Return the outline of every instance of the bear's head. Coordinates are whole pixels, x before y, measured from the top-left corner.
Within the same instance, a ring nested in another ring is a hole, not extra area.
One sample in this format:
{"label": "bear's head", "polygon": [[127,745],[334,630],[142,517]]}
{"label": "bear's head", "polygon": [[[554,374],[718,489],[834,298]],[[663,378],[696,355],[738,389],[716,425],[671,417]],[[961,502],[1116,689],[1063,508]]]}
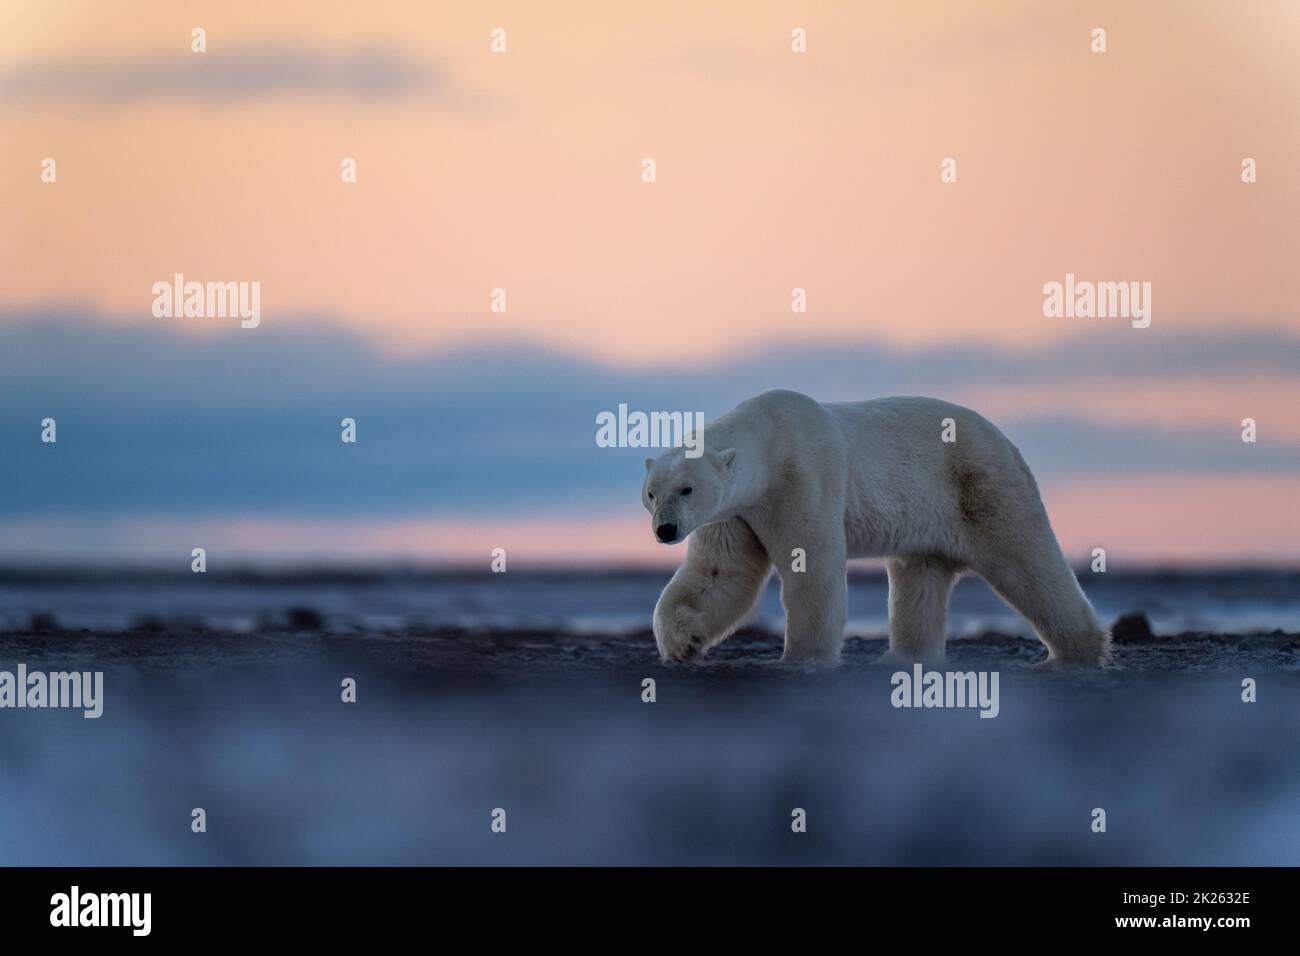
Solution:
{"label": "bear's head", "polygon": [[704,447],[702,454],[694,458],[685,456],[685,448],[666,449],[657,459],[646,458],[646,476],[642,491],[643,504],[652,517],[651,527],[656,539],[665,544],[673,544],[681,541],[701,526],[728,519],[728,503],[733,474],[735,448],[714,452]]}

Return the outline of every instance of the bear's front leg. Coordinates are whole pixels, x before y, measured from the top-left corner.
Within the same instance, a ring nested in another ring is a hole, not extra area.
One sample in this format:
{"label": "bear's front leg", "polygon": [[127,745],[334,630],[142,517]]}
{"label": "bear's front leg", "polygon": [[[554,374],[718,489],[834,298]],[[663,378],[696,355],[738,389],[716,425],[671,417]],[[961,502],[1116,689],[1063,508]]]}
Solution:
{"label": "bear's front leg", "polygon": [[686,560],[673,576],[657,603],[653,617],[653,629],[661,658],[665,661],[692,659],[727,637],[754,606],[771,571],[767,554],[747,525],[738,518],[727,522],[702,527],[691,536]]}
{"label": "bear's front leg", "polygon": [[803,549],[804,561],[789,560],[777,565],[782,585],[782,602],[786,611],[786,628],[783,661],[837,663],[840,656],[846,621],[847,589],[846,546],[842,528],[827,529],[823,534],[807,536],[803,543],[794,544],[783,552],[788,555],[796,548]]}

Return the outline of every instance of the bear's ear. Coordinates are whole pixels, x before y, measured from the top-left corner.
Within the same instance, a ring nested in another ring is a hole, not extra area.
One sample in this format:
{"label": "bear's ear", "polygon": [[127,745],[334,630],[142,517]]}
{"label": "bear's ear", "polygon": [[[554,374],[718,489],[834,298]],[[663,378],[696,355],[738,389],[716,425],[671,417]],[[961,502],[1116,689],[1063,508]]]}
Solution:
{"label": "bear's ear", "polygon": [[720,466],[725,469],[729,469],[733,463],[737,450],[733,447],[722,451],[718,453],[718,458]]}
{"label": "bear's ear", "polygon": [[647,457],[644,462],[646,470],[649,471],[653,465],[654,459]]}

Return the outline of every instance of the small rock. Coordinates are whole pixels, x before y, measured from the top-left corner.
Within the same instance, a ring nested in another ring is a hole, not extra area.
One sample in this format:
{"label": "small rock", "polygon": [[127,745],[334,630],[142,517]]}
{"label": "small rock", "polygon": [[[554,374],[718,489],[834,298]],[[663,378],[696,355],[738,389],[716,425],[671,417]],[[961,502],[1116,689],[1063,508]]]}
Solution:
{"label": "small rock", "polygon": [[324,621],[319,612],[310,608],[290,608],[287,612],[288,625],[291,630],[300,631],[319,631],[324,629]]}
{"label": "small rock", "polygon": [[1115,621],[1112,627],[1112,640],[1119,643],[1147,641],[1154,638],[1147,616],[1141,610],[1122,615]]}
{"label": "small rock", "polygon": [[59,626],[55,617],[51,612],[35,612],[31,615],[30,624],[30,630],[35,633],[46,633],[59,630]]}

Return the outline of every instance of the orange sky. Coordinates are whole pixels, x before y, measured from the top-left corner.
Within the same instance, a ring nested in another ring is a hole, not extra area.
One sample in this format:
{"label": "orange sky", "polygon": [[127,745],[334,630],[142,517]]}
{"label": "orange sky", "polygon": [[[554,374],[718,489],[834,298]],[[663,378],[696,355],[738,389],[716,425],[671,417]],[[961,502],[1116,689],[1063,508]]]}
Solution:
{"label": "orange sky", "polygon": [[[151,283],[182,269],[191,277],[260,279],[267,321],[326,312],[406,350],[468,339],[531,339],[597,357],[628,362],[708,359],[740,342],[862,334],[916,344],[958,339],[1019,344],[1079,330],[1068,320],[1043,319],[1041,285],[1065,275],[1153,282],[1156,335],[1198,322],[1300,327],[1296,241],[1300,226],[1300,3],[811,3],[189,4],[163,0],[122,7],[97,3],[6,4],[0,15],[0,68],[155,69],[181,78],[199,56],[188,51],[191,27],[205,27],[212,60],[258,45],[280,44],[326,58],[365,48],[438,75],[432,86],[372,100],[298,91],[213,103],[178,93],[104,102],[86,89],[1,101],[4,304],[78,303],[125,317],[147,318]],[[39,183],[39,160],[58,159],[58,186]],[[790,313],[790,288],[808,289],[809,314]],[[809,53],[789,52],[791,27],[807,28]],[[358,159],[359,183],[340,183],[342,157]],[[1257,159],[1259,183],[1240,183],[1240,160]],[[507,29],[507,54],[489,52],[492,27]],[[1089,30],[1107,28],[1108,52],[1090,52]],[[508,313],[488,311],[493,287],[507,289]],[[939,162],[957,158],[958,182],[940,183]],[[656,159],[658,182],[639,181],[641,158]]]}
{"label": "orange sky", "polygon": [[[117,4],[49,0],[0,6],[0,314],[67,305],[123,322],[150,322],[151,285],[181,270],[189,279],[260,280],[263,327],[330,317],[403,354],[461,344],[534,342],[611,364],[703,364],[784,341],[867,339],[919,349],[962,342],[1022,349],[1120,319],[1044,319],[1042,286],[1071,272],[1084,279],[1151,282],[1153,326],[1126,334],[1175,338],[1193,328],[1300,330],[1300,2],[793,2],[195,3],[155,0]],[[1297,555],[1300,478],[1189,475],[1179,480],[1082,481],[1043,488],[1068,551],[1084,554],[1100,528],[1145,560]],[[1061,413],[1101,422],[1236,429],[1244,414],[1261,416],[1267,440],[1300,441],[1300,369],[1296,375],[1245,381],[1210,376],[1068,390],[1009,381],[961,397],[991,417]],[[494,524],[377,522],[351,536],[363,550],[455,554],[498,537]],[[630,560],[664,557],[647,539],[632,495],[627,514],[600,516],[570,549]],[[310,549],[316,529],[253,522],[212,532],[255,551],[285,540]],[[373,97],[320,77],[356,57],[396,71],[396,87]],[[259,50],[294,76],[252,92],[224,85]],[[554,556],[553,529],[512,522],[518,546]],[[808,314],[790,312],[791,288],[807,289]],[[39,181],[44,157],[58,160],[58,184]],[[342,158],[357,159],[359,182],[340,182]],[[793,27],[807,29],[808,53],[789,51]],[[208,53],[190,53],[192,28],[206,29]],[[1242,158],[1257,160],[1259,182],[1241,183]],[[1090,30],[1107,29],[1107,53],[1090,51]],[[489,311],[493,288],[507,289],[508,312]],[[492,28],[507,30],[507,53],[490,52]],[[944,158],[957,159],[957,183],[939,181]],[[656,160],[658,182],[640,181],[644,157]]]}

